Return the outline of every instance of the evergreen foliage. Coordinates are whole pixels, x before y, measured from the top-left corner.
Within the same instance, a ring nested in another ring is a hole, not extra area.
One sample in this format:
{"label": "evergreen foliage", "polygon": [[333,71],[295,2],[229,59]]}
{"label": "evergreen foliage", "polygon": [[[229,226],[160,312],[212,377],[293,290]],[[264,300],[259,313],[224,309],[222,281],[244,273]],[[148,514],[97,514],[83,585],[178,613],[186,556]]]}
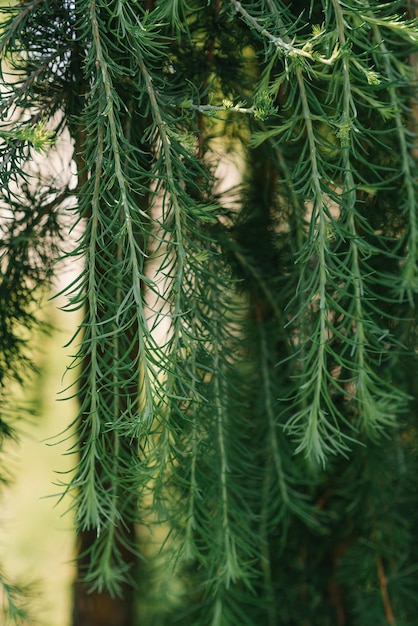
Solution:
{"label": "evergreen foliage", "polygon": [[[82,310],[82,321],[72,340],[77,381],[67,392],[80,398],[80,410],[67,432],[74,436],[75,470],[61,488],[70,497],[77,533],[89,537],[80,559],[80,573],[91,591],[123,597],[136,582],[135,561],[142,551],[133,529],[139,524],[169,528],[154,588],[152,566],[140,590],[144,623],[204,626],[326,626],[415,625],[418,608],[416,528],[417,524],[416,325],[418,221],[413,104],[416,92],[410,58],[418,46],[418,24],[403,1],[360,0],[285,1],[193,0],[32,0],[4,10],[1,40],[1,201],[0,370],[1,432],[8,437],[12,426],[3,401],[10,380],[21,382],[29,330],[37,321],[34,308],[40,288],[48,286],[57,258],[84,259],[82,272],[65,290],[69,310]],[[47,152],[64,131],[71,134],[78,186],[42,178],[34,167],[34,151]],[[237,187],[219,194],[217,169],[227,151],[239,158],[242,175]],[[64,238],[63,214],[70,212],[77,240],[70,249]]]}

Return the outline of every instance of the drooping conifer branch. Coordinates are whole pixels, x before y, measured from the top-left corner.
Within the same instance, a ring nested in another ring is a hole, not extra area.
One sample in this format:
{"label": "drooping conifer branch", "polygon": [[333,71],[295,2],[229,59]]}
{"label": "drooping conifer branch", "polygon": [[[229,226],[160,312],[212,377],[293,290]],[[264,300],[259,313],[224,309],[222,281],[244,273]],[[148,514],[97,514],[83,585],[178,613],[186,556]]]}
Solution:
{"label": "drooping conifer branch", "polygon": [[[32,0],[8,9],[0,51],[13,73],[3,72],[0,140],[5,148],[2,171],[1,266],[1,400],[9,379],[24,380],[17,364],[30,361],[19,325],[33,327],[36,283],[48,284],[60,231],[58,213],[70,196],[74,233],[66,259],[83,258],[84,266],[66,290],[69,310],[83,312],[72,342],[76,352],[72,366],[79,379],[68,393],[79,397],[80,409],[68,431],[76,469],[65,484],[80,541],[79,567],[86,605],[106,596],[122,624],[131,626],[138,553],[153,555],[153,550],[138,544],[135,523],[169,532],[154,563],[163,565],[157,584],[141,571],[144,592],[158,593],[158,601],[141,612],[151,623],[214,626],[300,624],[413,622],[417,613],[414,576],[418,555],[413,531],[416,526],[416,404],[415,375],[416,321],[413,317],[417,258],[416,192],[409,101],[413,88],[408,63],[417,46],[416,22],[403,18],[404,2],[322,0],[307,7],[297,0],[216,1],[212,6],[198,0],[161,0],[144,4],[122,0]],[[79,185],[58,184],[27,173],[36,149],[47,148],[67,128],[73,140]],[[222,193],[218,184],[228,152],[235,158],[234,187]],[[10,436],[9,413],[1,405],[1,432]]]}

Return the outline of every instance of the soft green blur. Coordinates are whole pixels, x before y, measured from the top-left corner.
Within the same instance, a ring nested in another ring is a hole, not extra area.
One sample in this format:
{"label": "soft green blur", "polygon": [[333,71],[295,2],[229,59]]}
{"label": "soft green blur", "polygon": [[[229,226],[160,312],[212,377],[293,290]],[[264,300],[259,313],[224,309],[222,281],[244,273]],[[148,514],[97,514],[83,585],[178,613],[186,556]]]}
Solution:
{"label": "soft green blur", "polygon": [[10,0],[0,0],[0,6],[3,7],[12,6],[16,4],[17,4],[17,2]]}
{"label": "soft green blur", "polygon": [[[75,461],[74,457],[66,456],[65,452],[69,446],[68,442],[60,442],[59,434],[73,418],[75,411],[74,401],[61,402],[59,394],[69,382],[66,377],[63,382],[62,377],[69,362],[69,354],[62,347],[70,337],[76,321],[69,315],[59,312],[56,301],[48,306],[44,316],[52,323],[56,330],[50,336],[33,337],[35,360],[40,369],[40,376],[33,379],[26,391],[23,401],[34,406],[36,413],[31,419],[22,421],[18,426],[19,444],[7,444],[2,457],[7,460],[14,483],[3,490],[0,505],[0,561],[8,578],[23,584],[31,584],[33,595],[30,602],[30,611],[37,623],[47,626],[69,626],[71,614],[71,585],[74,574],[72,561],[74,540],[71,515],[63,515],[69,506],[69,501],[59,503],[55,495],[60,491],[56,484],[60,479],[59,472],[70,471]],[[10,0],[0,0],[0,7],[12,6],[17,3]]]}
{"label": "soft green blur", "polygon": [[61,479],[58,473],[70,470],[76,459],[64,454],[70,443],[60,441],[59,434],[73,417],[75,409],[73,401],[60,402],[58,393],[70,382],[67,378],[61,380],[68,362],[68,353],[62,347],[70,337],[74,320],[67,314],[60,313],[55,306],[49,305],[47,315],[56,328],[50,337],[37,337],[33,339],[36,352],[36,360],[41,369],[40,376],[28,387],[25,401],[32,402],[38,414],[31,419],[31,423],[24,421],[19,426],[20,444],[6,447],[4,458],[11,459],[10,468],[15,483],[3,491],[0,519],[0,555],[6,575],[23,583],[34,583],[34,596],[31,603],[32,614],[42,626],[69,626],[71,610],[71,583],[74,571],[71,562],[73,555],[73,538],[71,514],[63,516],[69,502],[57,503],[57,498],[51,497],[60,491],[54,484]]}

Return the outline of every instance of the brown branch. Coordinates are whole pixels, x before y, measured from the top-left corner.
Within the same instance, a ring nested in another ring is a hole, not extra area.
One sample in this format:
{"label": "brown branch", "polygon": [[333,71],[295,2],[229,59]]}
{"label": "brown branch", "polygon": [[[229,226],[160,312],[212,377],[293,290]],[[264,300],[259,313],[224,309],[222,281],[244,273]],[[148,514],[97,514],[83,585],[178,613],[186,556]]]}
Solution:
{"label": "brown branch", "polygon": [[[205,69],[202,92],[205,93],[209,84],[210,74],[213,69],[212,65],[215,54],[216,42],[216,38],[214,35],[210,40],[209,45],[206,51],[205,62],[204,61]],[[206,137],[206,122],[203,115],[199,113],[197,118],[198,134],[197,158],[200,160],[203,159],[205,153]],[[220,4],[220,0],[215,0],[214,5],[214,11],[215,15],[218,15],[221,7]]]}
{"label": "brown branch", "polygon": [[[414,86],[414,92],[410,102],[410,114],[409,125],[411,130],[414,135],[414,146],[411,151],[413,158],[418,159],[418,147],[416,144],[418,136],[418,52],[414,51],[410,56],[409,60],[413,73],[413,78],[412,83]],[[415,19],[418,18],[418,0],[410,0],[408,4],[408,12],[411,19]]]}
{"label": "brown branch", "polygon": [[380,589],[386,617],[388,623],[392,626],[396,626],[396,621],[392,609],[391,605],[388,591],[387,586],[387,579],[385,573],[382,559],[380,555],[376,556],[376,563],[379,582]]}

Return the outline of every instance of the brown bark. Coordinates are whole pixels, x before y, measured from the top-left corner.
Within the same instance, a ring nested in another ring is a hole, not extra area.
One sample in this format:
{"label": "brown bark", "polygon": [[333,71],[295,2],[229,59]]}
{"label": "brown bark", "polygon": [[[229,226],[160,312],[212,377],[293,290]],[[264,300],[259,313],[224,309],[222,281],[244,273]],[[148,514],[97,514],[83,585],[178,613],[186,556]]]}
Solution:
{"label": "brown bark", "polygon": [[386,618],[388,623],[392,626],[396,626],[396,621],[393,612],[388,591],[387,584],[387,580],[382,560],[380,556],[377,556],[376,561],[377,570],[381,594]]}
{"label": "brown bark", "polygon": [[73,622],[74,626],[132,626],[133,622],[133,616],[131,610],[131,603],[122,598],[111,597],[106,593],[97,593],[99,592],[88,593],[86,587],[81,583],[76,583],[74,591],[75,595],[74,602]]}
{"label": "brown bark", "polygon": [[[89,556],[89,551],[95,541],[96,535],[95,531],[88,531],[80,534],[78,550],[79,557],[77,565],[78,571],[78,578],[73,587],[73,609],[72,622],[73,626],[133,626],[135,622],[135,589],[127,583],[122,587],[120,597],[112,596],[106,591],[90,591],[89,586],[82,579],[88,566]],[[120,547],[125,562],[132,567],[134,575],[137,564],[135,556],[127,550]],[[135,533],[134,525],[130,526],[129,531]]]}

